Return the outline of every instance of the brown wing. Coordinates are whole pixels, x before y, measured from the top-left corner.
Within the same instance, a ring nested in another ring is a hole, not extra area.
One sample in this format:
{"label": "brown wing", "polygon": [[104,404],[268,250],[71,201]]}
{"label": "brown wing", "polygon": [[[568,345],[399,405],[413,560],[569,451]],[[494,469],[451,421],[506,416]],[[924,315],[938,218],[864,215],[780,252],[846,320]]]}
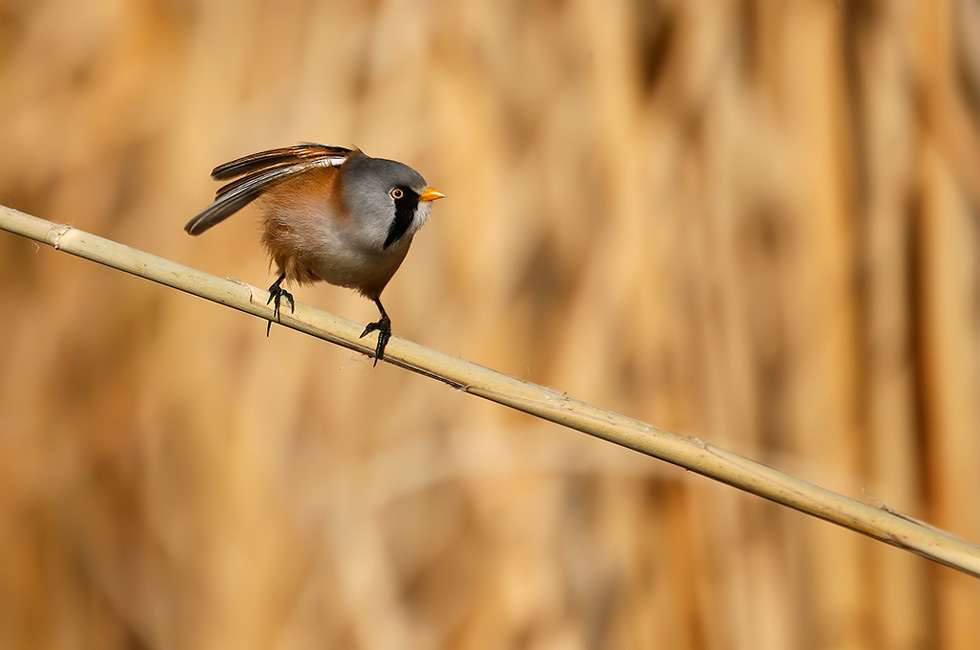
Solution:
{"label": "brown wing", "polygon": [[198,235],[230,216],[255,199],[279,181],[316,168],[341,166],[350,156],[360,152],[352,149],[307,143],[298,145],[260,152],[220,165],[213,170],[211,176],[216,180],[236,179],[218,189],[214,201],[191,219],[185,226],[185,231],[192,235]]}

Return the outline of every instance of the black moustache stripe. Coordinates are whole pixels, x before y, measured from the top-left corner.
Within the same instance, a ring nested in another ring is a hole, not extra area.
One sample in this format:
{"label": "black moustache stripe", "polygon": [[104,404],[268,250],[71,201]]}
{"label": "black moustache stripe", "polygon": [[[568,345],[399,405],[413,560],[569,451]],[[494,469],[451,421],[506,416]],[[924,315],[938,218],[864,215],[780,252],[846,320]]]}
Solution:
{"label": "black moustache stripe", "polygon": [[419,194],[405,187],[400,187],[403,193],[402,197],[395,200],[395,214],[394,219],[389,229],[383,248],[384,251],[403,236],[411,225],[419,203]]}

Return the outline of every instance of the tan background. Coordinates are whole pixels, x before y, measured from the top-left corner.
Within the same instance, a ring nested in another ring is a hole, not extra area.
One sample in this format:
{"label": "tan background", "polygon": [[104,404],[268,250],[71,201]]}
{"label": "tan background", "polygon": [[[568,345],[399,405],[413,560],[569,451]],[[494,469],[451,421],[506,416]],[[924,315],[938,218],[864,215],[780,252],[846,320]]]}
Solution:
{"label": "tan background", "polygon": [[[0,202],[213,272],[267,287],[272,281],[249,214],[193,239],[181,227],[212,196],[211,166],[239,155],[304,139],[349,146],[409,163],[445,194],[384,297],[398,334],[736,451],[869,502],[888,505],[980,541],[980,14],[977,2],[681,1],[474,2],[206,0],[0,0]],[[266,340],[264,322],[0,233],[0,648],[980,648],[980,581],[668,466],[503,409],[279,327]],[[297,290],[298,299],[363,322],[376,318],[375,306],[343,289]]]}

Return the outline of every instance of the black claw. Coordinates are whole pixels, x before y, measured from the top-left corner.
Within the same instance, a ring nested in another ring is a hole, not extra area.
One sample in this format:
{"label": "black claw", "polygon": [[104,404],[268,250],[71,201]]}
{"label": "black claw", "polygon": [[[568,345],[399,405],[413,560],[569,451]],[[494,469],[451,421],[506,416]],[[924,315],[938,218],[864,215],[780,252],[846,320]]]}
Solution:
{"label": "black claw", "polygon": [[[274,302],[274,317],[277,322],[281,322],[280,315],[280,304],[283,297],[289,302],[291,313],[295,312],[295,304],[294,299],[291,293],[281,287],[281,283],[285,278],[285,273],[282,273],[277,280],[269,289],[270,295],[267,304]],[[270,333],[272,320],[269,320],[267,326],[267,338]]]}
{"label": "black claw", "polygon": [[391,322],[379,300],[374,299],[381,313],[381,317],[379,321],[368,324],[362,333],[359,338],[362,338],[371,332],[378,331],[378,337],[373,366],[377,365],[378,361],[384,358],[384,352],[387,344],[391,336]]}
{"label": "black claw", "polygon": [[391,335],[390,319],[384,315],[379,321],[368,324],[360,336],[362,338],[371,332],[378,331],[378,337],[375,354],[374,365],[375,367],[378,361],[384,358],[384,352]]}

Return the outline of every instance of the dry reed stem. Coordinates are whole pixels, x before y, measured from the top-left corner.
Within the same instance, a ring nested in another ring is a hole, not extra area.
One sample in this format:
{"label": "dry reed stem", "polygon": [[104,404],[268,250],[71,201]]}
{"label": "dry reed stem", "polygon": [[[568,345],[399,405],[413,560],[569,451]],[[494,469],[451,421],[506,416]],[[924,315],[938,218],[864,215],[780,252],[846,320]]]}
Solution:
{"label": "dry reed stem", "polygon": [[[384,359],[394,365],[437,379],[468,393],[571,428],[670,463],[901,548],[980,578],[980,546],[888,508],[870,506],[694,438],[682,437],[560,393],[393,336]],[[0,228],[83,258],[145,278],[266,319],[273,318],[272,308],[266,305],[267,292],[238,281],[224,279],[62,224],[57,224],[0,205]],[[299,303],[294,313],[282,313],[283,325],[364,354],[373,351],[373,341],[358,339],[361,326],[351,321]]]}

